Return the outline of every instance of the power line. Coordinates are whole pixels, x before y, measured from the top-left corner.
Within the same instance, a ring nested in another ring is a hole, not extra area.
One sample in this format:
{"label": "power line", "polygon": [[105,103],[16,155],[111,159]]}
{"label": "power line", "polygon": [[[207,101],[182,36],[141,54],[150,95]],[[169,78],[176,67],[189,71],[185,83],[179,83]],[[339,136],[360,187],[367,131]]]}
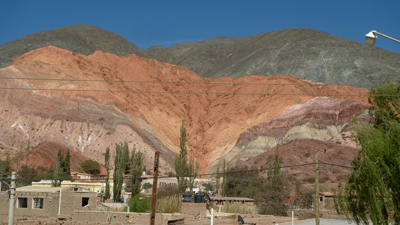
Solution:
{"label": "power line", "polygon": [[[39,88],[8,88],[0,87],[0,90],[15,90],[38,91],[58,91],[81,92],[106,92],[127,93],[150,94],[195,94],[202,95],[200,94],[215,95],[268,95],[275,96],[273,95],[286,96],[331,96],[342,97],[346,96],[361,97],[367,97],[371,95],[355,94],[316,94],[308,93],[304,94],[294,93],[245,93],[223,92],[195,92],[187,91],[189,92],[167,91],[144,91],[122,90],[109,90],[91,89],[93,90],[87,89],[61,89]],[[373,95],[376,96],[398,96],[396,95]]]}
{"label": "power line", "polygon": [[73,79],[51,78],[36,78],[28,77],[24,78],[16,77],[0,77],[0,79],[11,80],[27,80],[50,81],[58,81],[81,82],[91,82],[124,83],[145,83],[158,84],[156,83],[163,84],[202,84],[211,85],[215,84],[220,85],[259,85],[257,86],[264,85],[285,85],[298,86],[296,85],[303,86],[342,86],[339,84],[335,84],[313,83],[305,83],[301,84],[291,83],[257,83],[235,82],[195,82],[173,81],[150,81],[128,80],[103,80],[81,79]]}
{"label": "power line", "polygon": [[[340,167],[347,168],[354,168],[352,167],[343,165],[328,163],[320,162],[318,163],[309,163],[293,165],[276,167],[270,168],[266,168],[250,170],[230,171],[223,173],[225,172],[215,173],[209,173],[197,174],[196,176],[206,176],[215,175],[234,174],[241,173],[260,172],[270,170],[279,169],[290,168],[306,166],[312,166],[317,164],[322,165],[327,165]],[[117,180],[124,179],[122,180],[140,179],[144,179],[141,177],[125,177],[121,178],[115,178]],[[90,179],[78,179],[81,181],[85,181],[104,180],[107,178],[94,178]],[[44,180],[79,180],[77,179],[72,179],[74,178],[68,179],[47,178],[43,178]],[[22,181],[37,180],[41,180],[42,178],[37,178],[33,179],[16,179]],[[38,173],[34,173],[30,174],[18,174],[18,176],[37,175],[41,175]],[[177,176],[158,176],[158,178],[175,178],[179,176]],[[196,175],[182,175],[178,177],[189,177],[194,176]],[[146,177],[146,179],[152,179],[155,177]],[[113,181],[114,178],[109,178]],[[6,177],[4,180],[7,179]],[[41,174],[44,175],[46,174]]]}

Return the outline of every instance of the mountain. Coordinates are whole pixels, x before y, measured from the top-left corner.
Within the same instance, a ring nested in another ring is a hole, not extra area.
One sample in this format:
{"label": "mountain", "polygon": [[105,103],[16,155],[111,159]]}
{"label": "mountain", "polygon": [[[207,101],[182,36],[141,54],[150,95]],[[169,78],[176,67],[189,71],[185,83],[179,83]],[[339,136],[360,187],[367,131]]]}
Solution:
{"label": "mountain", "polygon": [[88,55],[98,51],[109,52],[121,56],[126,56],[131,54],[135,54],[141,56],[147,55],[139,48],[122,37],[116,34],[94,26],[88,25],[72,25],[41,32],[30,34],[0,46],[0,68],[6,67],[13,61],[25,53],[38,48],[50,46],[55,46],[64,49],[72,51],[79,54]]}
{"label": "mountain", "polygon": [[225,76],[234,77],[243,77],[249,75],[265,75],[272,76],[278,74],[289,74],[303,79],[330,84],[340,84],[345,83],[363,87],[381,82],[382,78],[395,79],[400,73],[400,55],[380,48],[368,48],[363,44],[350,40],[334,36],[327,33],[312,29],[288,29],[286,30],[279,30],[241,38],[219,37],[203,41],[180,43],[168,48],[154,47],[146,50],[150,57],[161,61],[184,66],[204,77],[216,78]]}
{"label": "mountain", "polygon": [[209,78],[230,77],[237,78],[252,75],[263,75],[272,76],[280,74],[293,75],[302,79],[329,84],[340,84],[345,83],[360,87],[364,87],[381,82],[383,78],[396,79],[400,73],[400,55],[380,48],[368,48],[364,44],[338,37],[313,29],[295,29],[279,30],[246,37],[235,38],[227,37],[218,37],[203,41],[180,43],[171,47],[155,46],[146,50],[142,50],[117,34],[89,25],[74,25],[31,34],[0,46],[0,68],[5,67],[21,55],[37,48],[49,46],[54,46],[80,54],[88,55],[98,51],[107,52],[121,56],[133,54],[143,57],[186,67],[200,76]]}
{"label": "mountain", "polygon": [[[298,119],[289,126],[298,127],[303,122],[311,121],[312,116],[327,114],[331,117],[337,133],[343,131],[343,126],[349,118],[365,108],[364,104],[368,104],[368,90],[352,87],[348,85],[328,85],[300,79],[294,76],[282,75],[272,76],[248,76],[240,78],[225,77],[214,79],[201,77],[186,68],[132,55],[123,57],[98,51],[87,56],[50,46],[31,51],[18,58],[9,66],[0,70],[0,149],[16,149],[20,146],[25,146],[28,142],[34,147],[46,141],[52,141],[100,162],[104,161],[103,153],[109,145],[114,150],[114,144],[127,141],[131,149],[135,148],[143,152],[147,169],[152,168],[155,150],[161,152],[160,170],[164,173],[172,172],[174,159],[179,150],[179,130],[183,119],[187,125],[187,143],[190,153],[196,157],[202,171],[207,171],[224,157],[237,158],[241,153],[233,154],[239,142],[244,143],[240,137],[251,128],[270,120],[277,115],[287,115],[285,109],[305,104],[307,110],[293,111]],[[328,104],[332,109],[312,114],[313,110],[318,112],[318,106],[324,108]],[[311,99],[324,96],[329,98],[318,99],[309,107]],[[268,132],[257,134],[264,137]],[[309,132],[313,129],[304,129],[303,132]]]}

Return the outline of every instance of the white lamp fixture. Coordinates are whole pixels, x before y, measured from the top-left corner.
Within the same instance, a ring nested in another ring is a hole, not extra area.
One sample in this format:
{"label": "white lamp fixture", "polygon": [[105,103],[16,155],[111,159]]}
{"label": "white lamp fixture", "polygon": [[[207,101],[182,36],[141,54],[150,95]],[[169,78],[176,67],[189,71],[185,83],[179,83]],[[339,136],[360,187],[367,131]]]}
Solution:
{"label": "white lamp fixture", "polygon": [[365,44],[369,47],[373,47],[375,44],[377,37],[374,33],[375,32],[377,32],[373,30],[371,31],[367,34],[366,35],[366,39]]}
{"label": "white lamp fixture", "polygon": [[386,35],[378,32],[376,30],[372,30],[367,34],[366,35],[366,40],[365,44],[369,47],[373,47],[375,44],[377,37],[377,35],[379,35],[389,39],[396,42],[400,43],[400,40],[398,40],[389,36]]}

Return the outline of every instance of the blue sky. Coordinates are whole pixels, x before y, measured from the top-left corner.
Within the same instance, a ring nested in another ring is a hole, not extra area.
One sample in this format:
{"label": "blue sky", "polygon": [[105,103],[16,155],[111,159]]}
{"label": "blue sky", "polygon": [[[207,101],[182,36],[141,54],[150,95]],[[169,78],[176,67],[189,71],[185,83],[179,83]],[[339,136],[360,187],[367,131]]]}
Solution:
{"label": "blue sky", "polygon": [[[118,34],[143,49],[156,45],[170,46],[182,42],[199,41],[221,36],[230,37],[243,37],[281,29],[298,28],[311,28],[326,32],[333,35],[364,43],[366,33],[373,29],[400,40],[400,1],[396,0],[385,1],[359,0],[312,1],[302,0],[292,1],[246,0],[248,1],[224,0],[173,0],[147,1],[141,0],[121,1],[94,1],[56,0],[22,1],[14,0],[0,2],[0,45],[29,34],[75,24],[90,24]],[[400,54],[400,44],[379,36],[376,46]]]}

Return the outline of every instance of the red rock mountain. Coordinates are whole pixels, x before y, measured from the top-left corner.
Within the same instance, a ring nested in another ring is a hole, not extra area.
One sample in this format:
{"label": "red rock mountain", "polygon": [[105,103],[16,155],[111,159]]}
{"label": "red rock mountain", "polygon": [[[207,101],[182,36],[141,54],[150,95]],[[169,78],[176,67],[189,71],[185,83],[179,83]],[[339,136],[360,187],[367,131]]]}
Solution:
{"label": "red rock mountain", "polygon": [[[304,121],[312,121],[316,114],[318,121],[324,121],[324,115],[331,117],[336,114],[338,120],[330,120],[324,126],[336,123],[340,126],[359,111],[366,108],[368,93],[366,89],[354,88],[348,85],[326,85],[305,80],[290,75],[262,76],[248,76],[241,78],[224,78],[213,79],[200,77],[186,68],[132,55],[123,57],[101,52],[86,56],[50,46],[31,51],[21,56],[8,67],[0,69],[0,149],[15,149],[29,141],[33,147],[45,141],[55,142],[81,153],[90,158],[103,162],[103,154],[108,146],[125,141],[145,154],[145,164],[148,169],[152,167],[154,151],[161,151],[161,170],[167,172],[172,170],[174,157],[179,150],[179,129],[183,119],[187,124],[187,145],[198,161],[202,171],[206,171],[219,160],[230,153],[230,159],[238,156],[232,154],[232,149],[255,140],[257,135],[269,135],[268,127],[275,129],[282,127],[280,135],[290,130],[290,126],[299,126]],[[300,112],[291,107],[292,117],[286,109],[293,106],[298,107],[316,97],[325,97],[316,100],[312,107],[302,111],[305,116],[300,118]],[[317,109],[319,105],[323,108],[329,105],[345,107],[344,109],[324,110]],[[276,118],[287,118],[288,125],[283,127],[284,122]],[[283,112],[281,116],[275,117],[275,122],[266,122]]]}

